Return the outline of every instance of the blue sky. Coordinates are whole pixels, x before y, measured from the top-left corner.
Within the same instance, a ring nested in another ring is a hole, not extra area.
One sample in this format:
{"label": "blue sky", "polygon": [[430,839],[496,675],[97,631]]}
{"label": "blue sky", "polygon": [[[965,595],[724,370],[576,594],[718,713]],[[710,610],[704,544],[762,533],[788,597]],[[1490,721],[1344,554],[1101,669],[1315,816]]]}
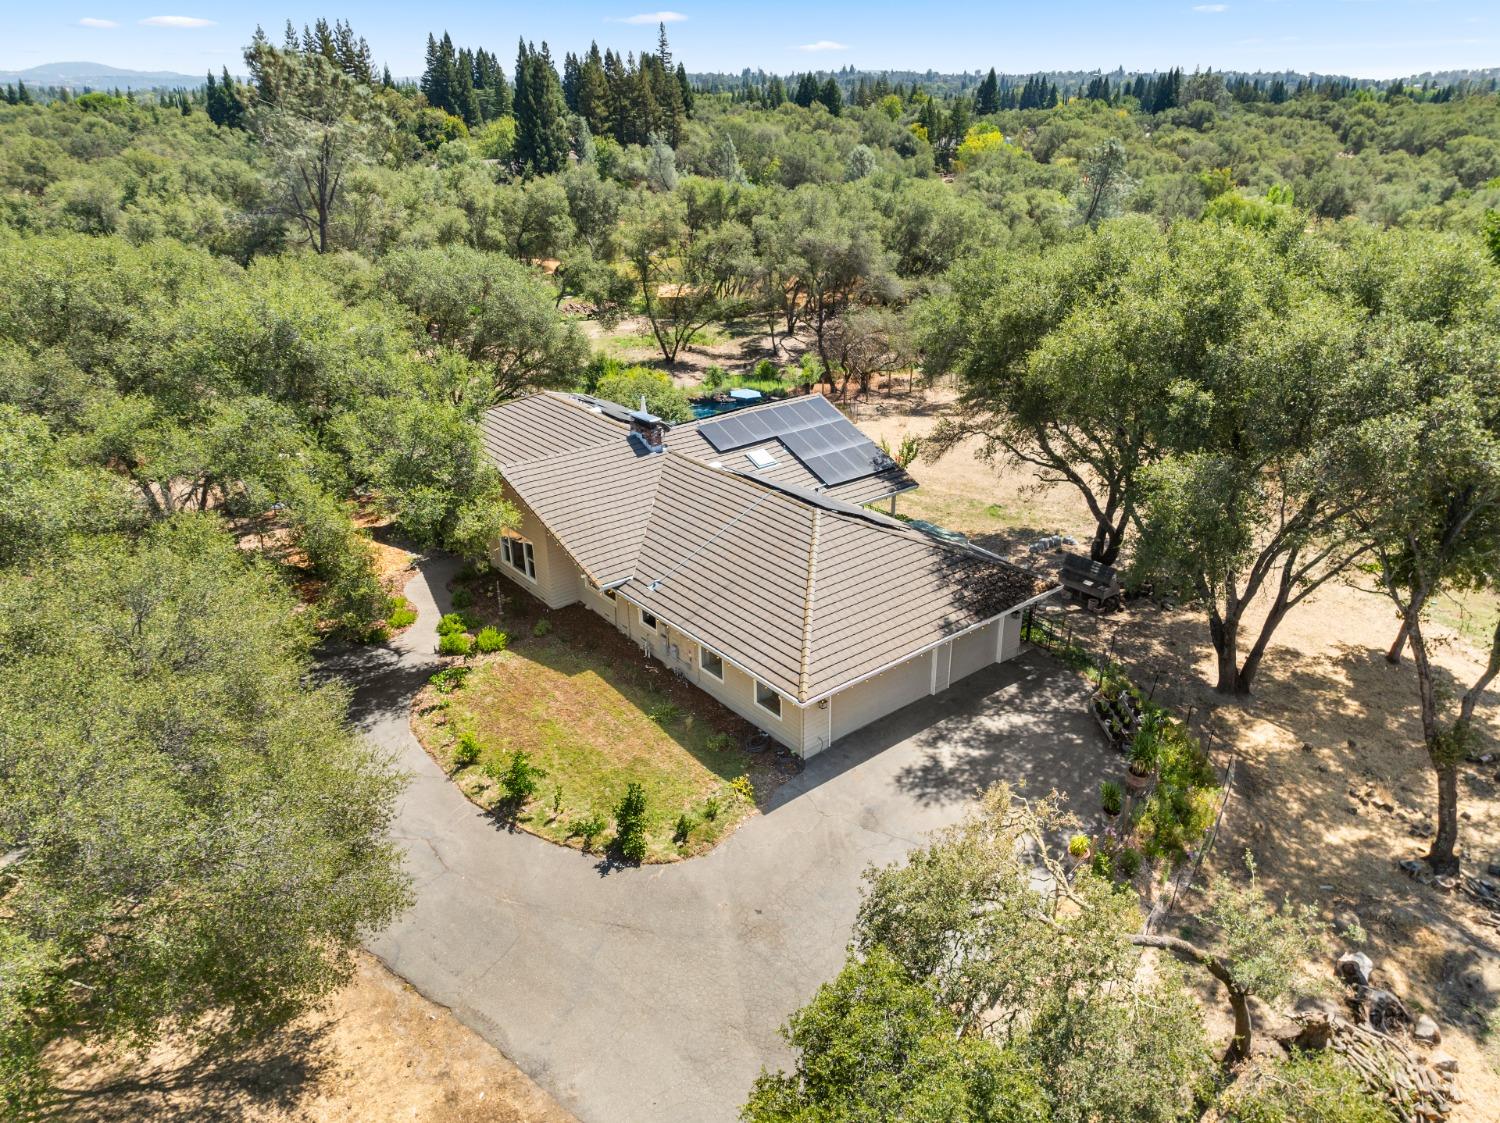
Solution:
{"label": "blue sky", "polygon": [[460,45],[485,45],[510,63],[518,35],[550,42],[555,55],[586,48],[592,38],[623,51],[653,44],[657,18],[666,18],[675,54],[693,70],[736,70],[749,65],[779,71],[840,67],[955,70],[995,67],[1012,72],[1067,68],[1168,68],[1291,69],[1384,78],[1432,70],[1500,65],[1500,7],[1491,0],[1079,0],[1070,3],[984,4],[954,0],[820,0],[764,0],[695,4],[682,0],[666,11],[598,0],[570,3],[498,3],[469,0],[362,4],[343,11],[323,5],[171,1],[173,7],[144,7],[107,0],[84,0],[84,6],[4,0],[6,34],[0,48],[0,69],[22,69],[45,62],[85,60],[142,70],[193,72],[239,66],[239,51],[259,21],[276,38],[288,16],[299,25],[321,15],[347,17],[397,76],[419,73],[426,33],[448,29]]}

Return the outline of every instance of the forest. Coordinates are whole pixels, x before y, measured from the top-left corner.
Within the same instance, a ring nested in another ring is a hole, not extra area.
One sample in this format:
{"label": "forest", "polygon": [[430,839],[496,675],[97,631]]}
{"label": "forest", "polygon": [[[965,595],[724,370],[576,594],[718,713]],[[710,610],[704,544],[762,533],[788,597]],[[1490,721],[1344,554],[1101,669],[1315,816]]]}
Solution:
{"label": "forest", "polygon": [[[666,40],[555,57],[546,43],[463,45],[434,28],[420,82],[396,82],[347,23],[319,23],[247,44],[244,81],[224,69],[198,90],[122,95],[7,90],[0,115],[0,649],[9,683],[0,705],[0,1101],[19,1108],[47,1096],[46,1048],[64,1034],[140,1042],[229,1009],[216,1035],[250,1035],[301,1010],[347,978],[352,950],[411,894],[386,834],[401,781],[390,763],[348,730],[343,693],[309,678],[320,644],[379,642],[400,606],[380,582],[362,518],[385,519],[410,542],[477,560],[511,517],[476,425],[486,407],[540,389],[640,388],[663,415],[682,409],[686,354],[733,324],[763,333],[770,377],[848,400],[890,391],[898,376],[957,393],[929,455],[970,438],[1078,491],[1096,523],[1090,554],[1200,608],[1228,702],[1251,695],[1278,624],[1320,586],[1358,568],[1376,576],[1400,622],[1391,655],[1412,658],[1440,825],[1428,858],[1438,871],[1458,868],[1458,767],[1472,741],[1475,706],[1500,669],[1500,624],[1484,676],[1450,689],[1434,674],[1423,625],[1436,595],[1500,580],[1500,103],[1492,85],[1264,81],[1209,72],[926,83],[920,75],[694,76]],[[589,333],[641,317],[658,356],[627,371]],[[799,1095],[765,1079],[753,1117],[817,1119]],[[901,1000],[899,966],[874,956],[866,966]],[[947,1015],[921,1006],[927,1036],[954,1036]],[[1193,1096],[1151,1118],[1189,1117]]]}

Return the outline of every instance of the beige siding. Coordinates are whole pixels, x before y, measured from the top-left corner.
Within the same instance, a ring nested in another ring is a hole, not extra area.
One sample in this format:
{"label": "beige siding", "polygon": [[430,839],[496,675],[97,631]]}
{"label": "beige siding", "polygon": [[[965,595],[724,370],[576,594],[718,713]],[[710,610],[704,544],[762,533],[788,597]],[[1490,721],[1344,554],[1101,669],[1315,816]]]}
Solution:
{"label": "beige siding", "polygon": [[[927,695],[931,690],[933,651],[912,658],[840,692],[830,699],[832,739],[836,740]],[[815,714],[828,718],[814,706],[808,710],[809,720],[816,723]],[[815,741],[803,750],[809,755],[826,745],[816,745]],[[814,727],[809,732],[827,737],[827,733]]]}
{"label": "beige siding", "polygon": [[802,751],[803,712],[788,698],[783,698],[780,718],[757,704],[754,678],[726,661],[722,681],[701,670],[698,643],[688,634],[660,619],[654,632],[642,623],[638,606],[620,598],[621,627],[631,640],[654,657],[733,711],[793,750]]}
{"label": "beige siding", "polygon": [[503,562],[498,540],[491,545],[490,560],[499,572],[551,608],[559,608],[578,601],[579,569],[568,554],[529,508],[512,493],[507,495],[520,513],[521,520],[516,532],[532,543],[535,573],[535,581]]}
{"label": "beige siding", "polygon": [[1013,612],[1002,618],[1001,622],[1002,630],[999,651],[999,661],[1006,661],[1015,657],[1020,653],[1021,645],[1021,612]]}
{"label": "beige siding", "polygon": [[956,638],[952,641],[952,658],[950,684],[978,671],[996,661],[998,640],[1001,622],[996,621]]}
{"label": "beige siding", "polygon": [[577,601],[612,623],[617,623],[618,603],[615,597],[607,595],[580,572],[577,578]]}

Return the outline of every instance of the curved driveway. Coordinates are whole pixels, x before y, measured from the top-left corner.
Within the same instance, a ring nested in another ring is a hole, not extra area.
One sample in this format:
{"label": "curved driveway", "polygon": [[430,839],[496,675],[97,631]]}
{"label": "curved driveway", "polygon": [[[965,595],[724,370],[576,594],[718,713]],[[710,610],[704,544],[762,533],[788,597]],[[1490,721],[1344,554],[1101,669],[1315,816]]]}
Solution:
{"label": "curved driveway", "polygon": [[865,866],[896,861],[932,830],[958,818],[974,792],[1003,777],[1029,793],[1092,790],[1108,759],[1081,701],[1079,679],[1032,654],[988,670],[837,744],[777,791],[767,807],[709,855],[674,865],[623,869],[499,826],[465,799],[427,755],[408,728],[410,698],[435,669],[434,628],[456,563],[440,557],[423,562],[405,591],[420,620],[388,647],[332,654],[323,666],[355,687],[353,716],[371,738],[394,752],[411,777],[395,825],[416,882],[416,905],[368,946],[426,996],[451,1008],[586,1123],[733,1120],[759,1068],[787,1060],[777,1027],[841,966]]}

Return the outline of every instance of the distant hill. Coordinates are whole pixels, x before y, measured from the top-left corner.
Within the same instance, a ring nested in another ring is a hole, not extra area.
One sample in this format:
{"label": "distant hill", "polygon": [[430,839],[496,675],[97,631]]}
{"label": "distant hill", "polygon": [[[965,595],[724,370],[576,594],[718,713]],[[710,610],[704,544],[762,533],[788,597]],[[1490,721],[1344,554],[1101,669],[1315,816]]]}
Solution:
{"label": "distant hill", "polygon": [[146,90],[161,88],[194,88],[204,83],[205,75],[189,75],[168,71],[146,72],[110,66],[102,63],[81,61],[42,64],[22,71],[0,71],[0,84],[21,80],[34,88],[65,87],[75,91],[85,88]]}

